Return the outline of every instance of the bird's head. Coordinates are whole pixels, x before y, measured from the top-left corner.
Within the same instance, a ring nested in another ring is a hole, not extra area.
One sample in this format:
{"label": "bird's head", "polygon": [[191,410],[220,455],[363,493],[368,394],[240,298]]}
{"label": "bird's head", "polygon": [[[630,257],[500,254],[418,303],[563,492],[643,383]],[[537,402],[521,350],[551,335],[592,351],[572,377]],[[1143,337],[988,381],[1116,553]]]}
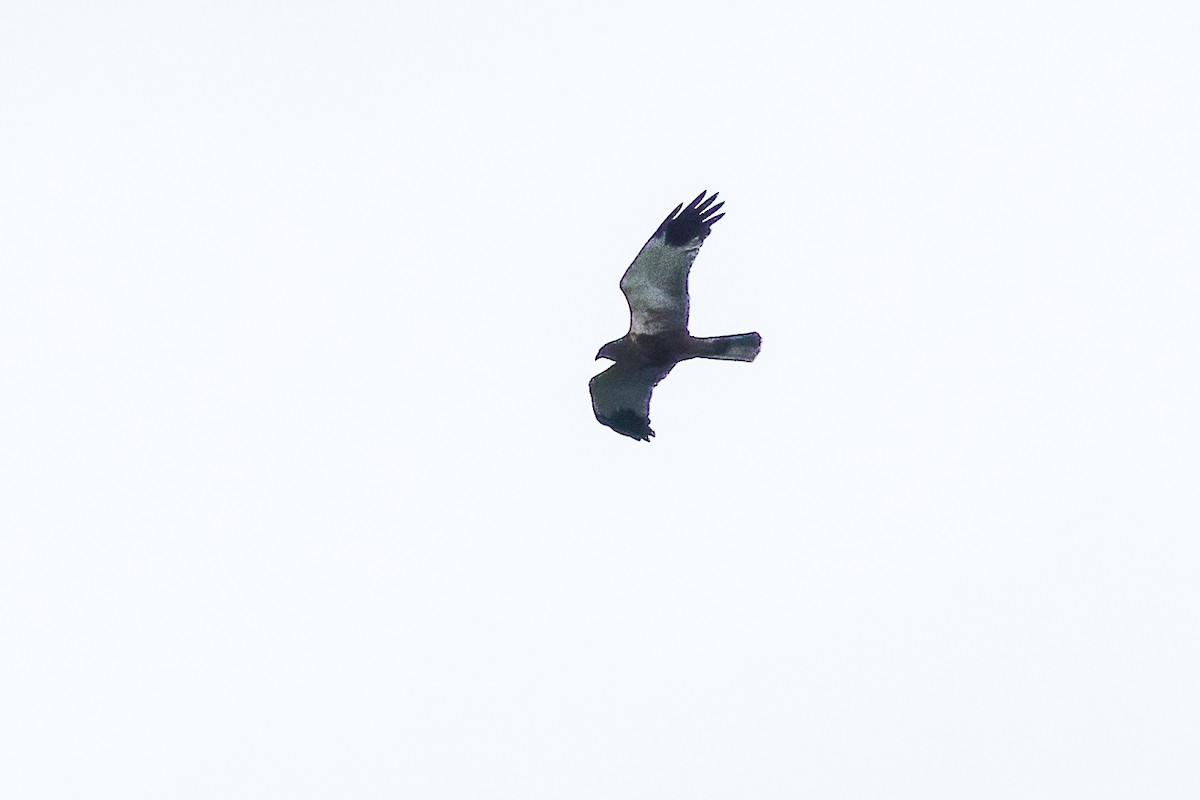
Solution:
{"label": "bird's head", "polygon": [[601,347],[596,356],[596,360],[603,358],[615,361],[616,359],[616,348],[620,341],[621,340],[617,340],[608,343]]}

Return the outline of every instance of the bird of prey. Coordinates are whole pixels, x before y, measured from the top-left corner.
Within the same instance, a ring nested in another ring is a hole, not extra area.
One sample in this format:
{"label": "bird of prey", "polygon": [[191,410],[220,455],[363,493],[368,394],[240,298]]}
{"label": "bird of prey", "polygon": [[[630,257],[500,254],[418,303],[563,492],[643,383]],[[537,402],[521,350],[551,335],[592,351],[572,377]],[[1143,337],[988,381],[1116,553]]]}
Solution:
{"label": "bird of prey", "polygon": [[607,358],[616,363],[591,379],[589,386],[596,420],[634,440],[648,441],[654,434],[649,425],[649,406],[653,388],[680,362],[694,357],[752,362],[760,352],[761,336],[756,332],[707,338],[693,337],[688,330],[689,299],[688,284],[689,270],[712,226],[725,215],[717,212],[725,203],[713,204],[718,195],[703,192],[685,207],[681,204],[667,216],[624,273],[620,285],[630,307],[630,327],[626,336],[603,345],[595,359]]}

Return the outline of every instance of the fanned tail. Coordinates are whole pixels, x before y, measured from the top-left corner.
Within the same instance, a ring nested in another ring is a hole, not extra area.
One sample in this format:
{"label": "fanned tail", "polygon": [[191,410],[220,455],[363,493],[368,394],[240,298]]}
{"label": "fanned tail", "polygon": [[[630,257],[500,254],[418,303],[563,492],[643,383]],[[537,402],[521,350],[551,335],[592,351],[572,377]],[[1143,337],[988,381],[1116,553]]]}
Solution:
{"label": "fanned tail", "polygon": [[756,332],[742,334],[694,339],[696,356],[703,358],[750,362],[754,361],[761,349],[761,336]]}

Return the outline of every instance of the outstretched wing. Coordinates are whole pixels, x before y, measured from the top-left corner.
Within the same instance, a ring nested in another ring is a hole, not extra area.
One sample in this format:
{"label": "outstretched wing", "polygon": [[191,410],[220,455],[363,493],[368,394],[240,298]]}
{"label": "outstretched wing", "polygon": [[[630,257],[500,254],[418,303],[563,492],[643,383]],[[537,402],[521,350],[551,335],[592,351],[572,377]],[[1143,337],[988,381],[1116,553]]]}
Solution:
{"label": "outstretched wing", "polygon": [[670,372],[674,364],[663,366],[632,366],[627,363],[617,363],[608,369],[592,378],[589,384],[595,415],[598,421],[617,432],[635,439],[647,441],[655,434],[649,426],[649,406],[653,387]]}
{"label": "outstretched wing", "polygon": [[681,204],[666,218],[640,252],[622,277],[620,286],[627,299],[631,315],[630,332],[639,335],[686,331],[688,320],[688,274],[700,248],[712,225],[724,215],[716,213],[724,203],[713,204],[717,197],[716,192],[706,199],[704,191],[685,208]]}

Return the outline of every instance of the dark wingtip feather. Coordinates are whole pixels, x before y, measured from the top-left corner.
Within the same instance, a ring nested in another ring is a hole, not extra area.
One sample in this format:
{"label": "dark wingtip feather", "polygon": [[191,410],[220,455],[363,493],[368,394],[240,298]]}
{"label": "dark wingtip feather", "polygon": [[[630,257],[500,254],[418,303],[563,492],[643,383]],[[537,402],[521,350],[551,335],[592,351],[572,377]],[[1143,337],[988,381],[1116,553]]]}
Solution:
{"label": "dark wingtip feather", "polygon": [[683,246],[698,238],[702,240],[709,234],[712,225],[724,215],[710,216],[722,206],[724,202],[711,206],[719,193],[714,193],[705,200],[708,190],[701,192],[685,209],[681,204],[662,224],[656,234],[662,234],[668,245]]}
{"label": "dark wingtip feather", "polygon": [[611,417],[596,414],[596,419],[616,432],[639,441],[649,441],[655,434],[649,425],[649,419],[640,415],[632,409],[626,408],[620,410]]}

